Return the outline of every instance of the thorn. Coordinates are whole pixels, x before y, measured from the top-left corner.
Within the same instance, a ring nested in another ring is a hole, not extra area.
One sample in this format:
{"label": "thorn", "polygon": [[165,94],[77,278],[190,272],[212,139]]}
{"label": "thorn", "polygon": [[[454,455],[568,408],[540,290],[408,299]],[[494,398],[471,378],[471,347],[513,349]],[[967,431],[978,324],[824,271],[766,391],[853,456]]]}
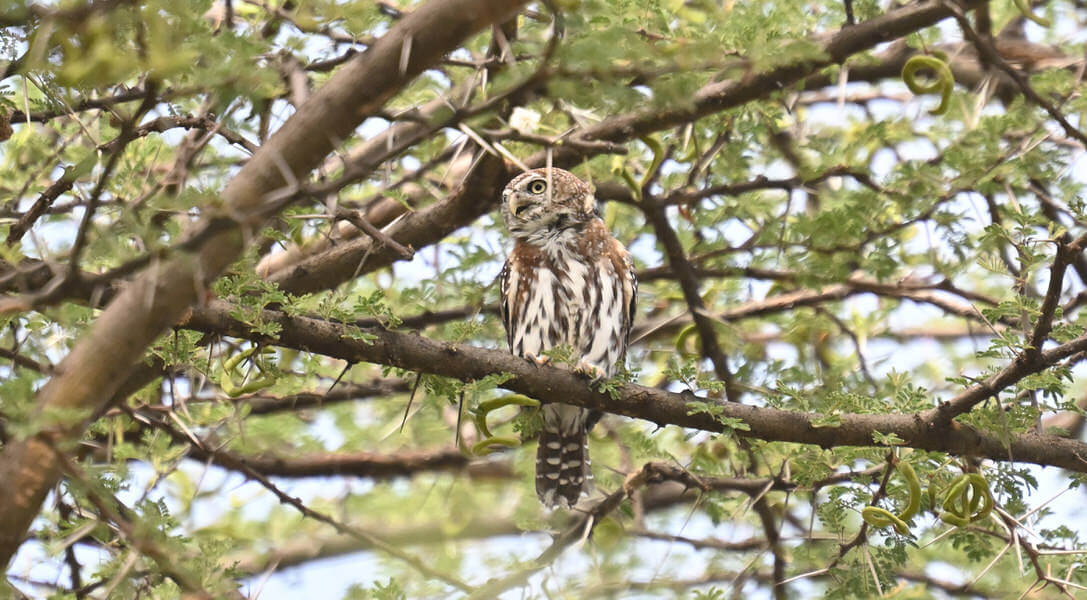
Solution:
{"label": "thorn", "polygon": [[[398,432],[402,433],[417,390],[420,384],[422,373],[418,372],[413,386],[405,410]],[[459,441],[459,425],[460,415],[458,412],[458,418],[457,441]]]}
{"label": "thorn", "polygon": [[326,397],[340,382],[349,370],[353,367],[355,363],[347,361],[343,369],[334,381],[325,392]]}
{"label": "thorn", "polygon": [[401,51],[399,66],[399,71],[401,76],[406,75],[409,66],[413,37],[409,36],[404,40]]}
{"label": "thorn", "polygon": [[[458,409],[455,436],[455,447],[460,448],[460,433],[463,413],[464,399],[463,389],[459,395],[458,404]],[[414,389],[413,394],[414,396]]]}

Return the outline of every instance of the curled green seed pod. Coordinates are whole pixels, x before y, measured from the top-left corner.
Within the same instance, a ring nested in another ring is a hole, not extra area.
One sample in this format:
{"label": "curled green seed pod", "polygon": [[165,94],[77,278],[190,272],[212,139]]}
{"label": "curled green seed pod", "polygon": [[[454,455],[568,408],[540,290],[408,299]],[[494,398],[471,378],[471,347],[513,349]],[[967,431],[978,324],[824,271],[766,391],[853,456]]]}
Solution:
{"label": "curled green seed pod", "polygon": [[[983,495],[983,494],[979,489],[972,478],[967,489],[969,493],[968,514],[972,515],[976,513],[980,505]],[[964,492],[963,497],[965,498],[968,494]]]}
{"label": "curled green seed pod", "polygon": [[943,495],[942,506],[943,510],[939,516],[942,521],[959,526],[963,526],[970,523],[968,512],[963,501],[963,495],[969,483],[968,479],[964,474],[954,479],[945,490]]}
{"label": "curled green seed pod", "polygon": [[473,421],[483,439],[472,447],[471,452],[476,455],[489,453],[494,446],[516,447],[520,444],[519,440],[511,437],[497,437],[492,434],[487,423],[489,413],[500,408],[513,405],[535,407],[540,405],[539,401],[532,399],[520,394],[512,394],[481,402],[473,411]]}
{"label": "curled green seed pod", "polygon": [[263,374],[259,361],[254,361],[257,370],[262,372],[262,376],[241,385],[234,383],[234,373],[242,361],[250,357],[256,352],[259,356],[275,354],[275,349],[266,347],[259,349],[256,345],[224,360],[217,381],[218,385],[228,397],[235,398],[244,394],[252,393],[272,386],[276,381],[275,376]]}
{"label": "curled green seed pod", "polygon": [[641,188],[637,180],[635,179],[633,174],[627,169],[624,168],[618,173],[630,189],[638,196],[640,201],[641,195]]}
{"label": "curled green seed pod", "polygon": [[870,525],[877,527],[886,527],[892,525],[892,519],[893,515],[884,509],[873,506],[865,506],[861,512],[862,518]]}
{"label": "curled green seed pod", "polygon": [[638,139],[649,147],[653,154],[653,158],[649,167],[646,171],[640,184],[640,189],[644,189],[652,180],[664,159],[666,155],[664,147],[657,139],[651,136],[643,136]]}
{"label": "curled green seed pod", "polygon": [[967,518],[958,516],[948,512],[942,512],[939,516],[940,520],[951,525],[958,527],[963,527],[970,524],[970,520]]}
{"label": "curled green seed pod", "polygon": [[235,355],[228,357],[222,364],[224,372],[230,372],[237,368],[241,361],[253,355],[257,348],[256,346],[252,346]]}
{"label": "curled green seed pod", "polygon": [[675,346],[677,351],[682,354],[689,354],[687,347],[689,338],[697,332],[697,326],[692,324],[683,329],[678,335],[675,342]]}
{"label": "curled green seed pod", "polygon": [[993,509],[995,504],[987,480],[981,475],[977,473],[971,473],[969,477],[975,496],[981,499],[980,507],[971,517],[971,521],[978,521],[987,518]]}
{"label": "curled green seed pod", "polygon": [[987,518],[994,507],[994,502],[987,480],[981,475],[977,473],[961,474],[949,485],[944,494],[943,503],[943,512],[939,515],[942,521],[960,527]]}
{"label": "curled green seed pod", "polygon": [[1051,21],[1034,13],[1031,7],[1026,0],[1013,0],[1016,6],[1024,17],[1043,27],[1048,27],[1051,25]]}
{"label": "curled green seed pod", "polygon": [[954,512],[960,516],[966,516],[961,514],[964,507],[960,506],[956,506],[956,503],[961,502],[961,496],[963,491],[968,484],[968,478],[964,475],[960,475],[951,482],[944,492],[942,503],[943,508],[948,511]]}
{"label": "curled green seed pod", "polygon": [[490,438],[492,435],[487,424],[487,418],[490,412],[510,405],[538,407],[540,405],[538,401],[519,394],[512,394],[481,402],[474,411],[473,420],[481,434],[485,438]]}
{"label": "curled green seed pod", "polygon": [[246,394],[254,393],[272,386],[276,381],[274,377],[268,375],[264,375],[241,386],[235,386],[230,377],[225,377],[221,383],[221,388],[228,397],[234,398]]}
{"label": "curled green seed pod", "polygon": [[908,522],[920,509],[922,492],[920,482],[913,467],[908,462],[900,461],[897,466],[907,483],[909,499],[906,505],[899,514],[895,515],[884,509],[873,506],[867,506],[861,511],[862,517],[869,524],[876,527],[882,527],[893,526],[897,532],[907,536],[910,532]]}
{"label": "curled green seed pod", "polygon": [[[904,66],[901,75],[903,80],[913,94],[940,93],[941,101],[937,107],[928,112],[933,115],[941,115],[947,112],[954,85],[954,77],[947,63],[940,59],[933,56],[917,55],[909,59]],[[922,69],[931,69],[935,75],[935,79],[927,84],[917,80],[917,72]]]}
{"label": "curled green seed pod", "polygon": [[959,492],[953,500],[954,502],[955,514],[967,518],[972,514],[970,506],[970,501],[972,490],[969,479],[967,478],[966,484],[960,488]]}
{"label": "curled green seed pod", "polygon": [[909,535],[909,526],[900,518],[886,510],[878,507],[870,506],[866,506],[861,512],[862,518],[870,525],[881,528],[891,526],[900,534],[905,535]]}
{"label": "curled green seed pod", "polygon": [[475,412],[485,415],[492,411],[504,407],[514,405],[520,406],[535,407],[541,406],[539,401],[520,394],[511,394],[488,400],[480,403]]}
{"label": "curled green seed pod", "polygon": [[898,469],[906,480],[909,492],[909,500],[907,506],[899,513],[898,518],[905,522],[913,517],[919,511],[921,503],[921,485],[915,471],[910,463],[901,460],[898,464]]}

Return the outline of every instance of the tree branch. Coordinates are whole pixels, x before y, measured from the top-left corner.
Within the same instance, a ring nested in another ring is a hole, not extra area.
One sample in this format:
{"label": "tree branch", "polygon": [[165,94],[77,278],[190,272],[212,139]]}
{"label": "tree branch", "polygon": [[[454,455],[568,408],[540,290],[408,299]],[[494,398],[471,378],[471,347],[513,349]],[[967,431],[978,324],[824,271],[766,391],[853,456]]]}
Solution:
{"label": "tree branch", "polygon": [[59,366],[57,374],[38,392],[37,409],[42,433],[6,444],[0,454],[0,478],[15,494],[0,506],[0,565],[6,565],[19,546],[46,495],[61,474],[50,450],[51,443],[63,447],[81,435],[91,416],[97,413],[129,375],[149,344],[180,317],[186,307],[203,294],[206,285],[239,256],[247,239],[253,239],[270,213],[283,207],[273,200],[292,188],[359,124],[420,73],[485,25],[504,20],[524,2],[501,2],[497,0],[432,0],[401,20],[364,53],[347,62],[242,168],[223,191],[225,214],[207,217],[199,227],[190,253],[179,253],[164,264],[154,264],[115,298]]}
{"label": "tree branch", "polygon": [[[646,420],[661,425],[670,424],[709,431],[725,431],[722,419],[737,419],[750,429],[733,431],[738,435],[766,440],[812,444],[827,448],[842,446],[879,446],[872,437],[877,433],[898,435],[908,447],[941,452],[1062,467],[1079,472],[1087,472],[1087,443],[1053,436],[1024,433],[1005,439],[953,422],[938,427],[927,418],[936,408],[921,414],[870,414],[848,413],[835,416],[838,425],[829,424],[823,415],[720,402],[690,394],[679,394],[633,384],[617,384],[614,396],[593,390],[582,377],[564,369],[536,365],[505,352],[432,341],[421,336],[378,329],[365,330],[373,339],[359,341],[356,327],[310,317],[291,317],[276,311],[263,311],[261,322],[279,324],[282,329],[275,338],[252,335],[249,326],[231,316],[231,304],[216,300],[194,312],[181,326],[310,351],[354,362],[370,362],[470,381],[501,372],[513,375],[501,387],[547,402],[559,402]],[[1014,365],[963,392],[958,397],[984,397],[1083,351],[1087,350],[1087,335],[1044,351],[1035,363]]]}
{"label": "tree branch", "polygon": [[735,402],[740,401],[739,392],[735,388],[727,357],[720,345],[713,321],[709,316],[704,302],[701,296],[700,287],[694,268],[688,259],[676,232],[669,223],[665,208],[645,189],[643,201],[643,210],[647,219],[652,225],[658,240],[664,248],[672,272],[676,275],[690,314],[699,335],[702,355],[710,360],[718,379],[725,384],[725,395],[728,400]]}

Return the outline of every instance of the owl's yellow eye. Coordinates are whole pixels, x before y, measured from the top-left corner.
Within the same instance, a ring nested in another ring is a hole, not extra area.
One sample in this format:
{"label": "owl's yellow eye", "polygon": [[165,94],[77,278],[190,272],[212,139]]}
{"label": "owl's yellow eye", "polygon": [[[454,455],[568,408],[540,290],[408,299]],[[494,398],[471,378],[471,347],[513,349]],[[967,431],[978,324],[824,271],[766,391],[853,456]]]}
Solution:
{"label": "owl's yellow eye", "polygon": [[545,181],[537,179],[532,181],[528,184],[527,189],[530,193],[535,194],[542,194],[547,190],[547,185]]}

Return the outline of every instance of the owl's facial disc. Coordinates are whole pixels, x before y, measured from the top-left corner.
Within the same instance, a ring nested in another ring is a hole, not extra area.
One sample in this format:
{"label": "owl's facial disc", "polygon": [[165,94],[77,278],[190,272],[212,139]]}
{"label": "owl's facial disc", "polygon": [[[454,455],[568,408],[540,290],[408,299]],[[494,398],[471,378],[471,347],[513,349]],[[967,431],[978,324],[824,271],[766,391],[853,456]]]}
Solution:
{"label": "owl's facial disc", "polygon": [[538,236],[552,236],[571,229],[578,229],[593,217],[592,210],[584,210],[583,197],[591,198],[591,193],[586,196],[582,193],[580,183],[573,175],[558,169],[553,170],[550,174],[544,169],[528,172],[511,182],[503,192],[503,215],[510,233],[516,237],[524,239],[544,239]]}

